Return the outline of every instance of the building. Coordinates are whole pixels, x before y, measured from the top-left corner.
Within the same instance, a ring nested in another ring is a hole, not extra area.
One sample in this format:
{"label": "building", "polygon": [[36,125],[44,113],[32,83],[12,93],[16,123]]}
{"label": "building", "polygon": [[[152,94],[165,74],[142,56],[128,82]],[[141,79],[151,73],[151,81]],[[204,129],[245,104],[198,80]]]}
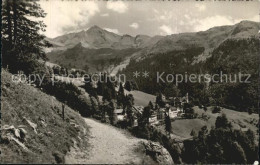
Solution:
{"label": "building", "polygon": [[135,114],[142,114],[143,112],[144,107],[142,106],[133,106],[133,110]]}
{"label": "building", "polygon": [[125,120],[125,116],[124,111],[123,109],[115,109],[114,113],[116,113],[117,117],[118,122],[119,121],[121,121]]}
{"label": "building", "polygon": [[164,120],[165,114],[165,109],[163,108],[159,108],[157,111],[157,120]]}

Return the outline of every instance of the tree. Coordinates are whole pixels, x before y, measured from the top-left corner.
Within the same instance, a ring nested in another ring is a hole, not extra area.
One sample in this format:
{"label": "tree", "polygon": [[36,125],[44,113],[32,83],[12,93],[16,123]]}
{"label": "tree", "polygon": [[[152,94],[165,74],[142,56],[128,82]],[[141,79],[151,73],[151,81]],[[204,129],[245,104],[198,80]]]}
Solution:
{"label": "tree", "polygon": [[180,92],[180,90],[178,89],[179,88],[174,85],[172,87],[171,85],[165,88],[163,93],[164,93],[167,98],[172,97],[178,97],[178,96]]}
{"label": "tree", "polygon": [[196,131],[195,133],[194,129],[192,129],[190,135],[190,136],[195,137],[196,135]]}
{"label": "tree", "polygon": [[146,106],[143,111],[142,118],[143,122],[145,125],[149,124],[149,119],[151,115],[151,110],[150,106]]}
{"label": "tree", "polygon": [[130,81],[126,81],[125,85],[125,89],[129,91],[131,91],[133,88],[133,86],[131,82]]}
{"label": "tree", "polygon": [[212,113],[220,113],[221,112],[221,108],[218,106],[214,106],[213,111],[212,109]]}
{"label": "tree", "polygon": [[110,103],[106,100],[104,100],[102,105],[100,106],[101,110],[101,116],[102,114],[101,121],[104,122],[109,122],[107,119],[107,113],[108,115],[110,108],[111,110],[111,106]]}
{"label": "tree", "polygon": [[111,99],[116,99],[116,95],[115,86],[113,82],[110,81],[113,81],[108,78],[107,83],[106,82],[107,87],[111,94]]}
{"label": "tree", "polygon": [[215,127],[218,128],[222,128],[227,129],[228,128],[232,128],[232,126],[230,122],[228,120],[225,114],[223,113],[222,115],[217,117],[215,124]]}
{"label": "tree", "polygon": [[156,98],[156,105],[157,103],[160,107],[164,107],[165,106],[165,102],[164,102],[162,93],[159,93]]}
{"label": "tree", "polygon": [[152,102],[150,101],[148,105],[151,109],[154,109]]}
{"label": "tree", "polygon": [[165,130],[168,134],[169,137],[170,135],[170,134],[172,131],[171,121],[169,115],[165,115]]}
{"label": "tree", "polygon": [[133,108],[134,102],[134,98],[132,94],[129,94],[126,99],[126,108],[127,120],[128,124],[130,127],[133,126],[134,122],[134,117]]}
{"label": "tree", "polygon": [[95,114],[95,112],[96,114],[99,109],[99,104],[98,99],[93,96],[90,96],[91,106],[91,111],[92,109],[91,114],[91,115]]}
{"label": "tree", "polygon": [[122,106],[124,104],[125,98],[124,89],[122,84],[120,81],[120,84],[117,96],[117,101],[118,105]]}
{"label": "tree", "polygon": [[[15,65],[22,59],[26,56],[34,56],[37,58],[41,58],[46,60],[46,56],[44,52],[43,48],[51,46],[51,44],[43,39],[46,37],[38,32],[45,31],[46,25],[41,21],[34,21],[38,18],[44,18],[46,15],[37,2],[38,1],[7,0],[3,2],[2,25],[2,32],[3,48],[2,46],[3,64],[4,66],[9,65],[12,71],[19,70],[24,70],[23,66]],[[28,18],[37,18],[33,20]]]}
{"label": "tree", "polygon": [[115,125],[117,121],[117,114],[115,113],[116,105],[115,100],[111,100],[109,104],[109,106],[107,110],[108,112],[110,123],[110,124]]}
{"label": "tree", "polygon": [[197,114],[195,112],[191,105],[192,104],[186,103],[185,102],[183,109],[184,109],[185,117],[190,119],[195,118]]}

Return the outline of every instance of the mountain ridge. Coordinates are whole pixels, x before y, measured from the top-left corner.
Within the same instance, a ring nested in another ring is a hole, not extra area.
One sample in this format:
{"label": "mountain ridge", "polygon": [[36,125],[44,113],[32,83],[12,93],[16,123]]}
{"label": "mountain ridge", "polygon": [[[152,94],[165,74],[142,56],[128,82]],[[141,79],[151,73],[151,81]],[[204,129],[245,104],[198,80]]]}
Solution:
{"label": "mountain ridge", "polygon": [[[146,35],[137,35],[134,37],[127,34],[123,35],[119,35],[108,31],[97,26],[93,26],[87,30],[76,33],[72,33],[62,36],[57,37],[49,41],[55,43],[55,47],[47,55],[51,60],[51,62],[57,62],[60,64],[64,63],[56,57],[50,57],[65,54],[69,49],[74,48],[77,44],[81,44],[81,49],[101,49],[108,48],[116,51],[109,52],[113,54],[117,51],[116,56],[121,59],[119,63],[129,63],[131,57],[137,60],[145,59],[145,58],[154,54],[171,52],[174,51],[184,50],[197,47],[203,47],[204,51],[200,54],[193,58],[193,64],[198,63],[204,61],[211,56],[211,52],[223,42],[227,39],[238,39],[249,38],[258,36],[258,32],[260,28],[259,23],[251,21],[242,21],[234,25],[219,26],[211,28],[205,31],[184,33],[175,34],[164,36],[155,36],[151,37]],[[129,54],[129,50],[126,56],[124,52],[125,49],[132,49],[133,54]],[[105,52],[103,58],[107,60],[107,55]],[[74,60],[82,60],[75,57]],[[123,55],[117,54],[119,51]],[[84,55],[75,55],[78,57]],[[96,54],[92,54],[93,58]],[[53,61],[54,58],[57,61]],[[70,63],[74,63],[71,60]],[[80,52],[85,52],[83,51],[77,51]]]}

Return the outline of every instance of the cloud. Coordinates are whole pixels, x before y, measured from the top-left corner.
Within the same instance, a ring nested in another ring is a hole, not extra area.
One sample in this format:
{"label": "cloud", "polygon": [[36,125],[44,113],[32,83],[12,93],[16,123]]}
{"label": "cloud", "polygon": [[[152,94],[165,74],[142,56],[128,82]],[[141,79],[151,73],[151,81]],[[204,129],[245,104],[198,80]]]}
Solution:
{"label": "cloud", "polygon": [[153,12],[157,14],[160,12],[156,9],[153,9]]}
{"label": "cloud", "polygon": [[107,9],[109,9],[119,13],[125,13],[128,9],[128,7],[124,2],[120,1],[108,1],[107,4]]}
{"label": "cloud", "polygon": [[191,20],[190,15],[186,14],[185,14],[184,17],[189,20],[190,18]]}
{"label": "cloud", "polygon": [[62,1],[62,3],[59,1],[40,1],[41,6],[47,14],[43,21],[45,22],[47,26],[45,35],[48,37],[56,37],[70,31],[76,30],[82,28],[87,24],[89,23],[90,18],[100,11],[100,10],[97,4],[93,1],[87,1],[83,3],[81,3],[73,1]]}
{"label": "cloud", "polygon": [[195,6],[198,10],[199,11],[201,12],[206,10],[206,6],[202,4],[196,4]]}
{"label": "cloud", "polygon": [[169,35],[169,34],[173,34],[173,30],[168,26],[167,25],[163,25],[158,28],[163,31],[165,33]]}
{"label": "cloud", "polygon": [[108,13],[104,13],[104,14],[99,15],[103,17],[108,17],[110,15]]}
{"label": "cloud", "polygon": [[154,11],[153,16],[148,16],[150,17],[146,20],[151,21],[156,21],[164,23],[166,23],[170,21],[174,18],[175,15],[173,11],[163,11],[159,12],[158,10],[152,10]]}
{"label": "cloud", "polygon": [[129,26],[135,29],[138,29],[139,28],[139,24],[137,23],[133,23],[130,25]]}
{"label": "cloud", "polygon": [[252,17],[252,19],[249,19],[252,21],[259,22],[260,18],[259,20],[259,15],[254,15],[256,16]]}
{"label": "cloud", "polygon": [[203,31],[215,26],[230,25],[234,25],[232,24],[238,23],[232,19],[232,17],[217,15],[215,16],[207,17],[203,19],[197,20],[192,21],[194,22],[193,24],[195,25],[194,30],[197,31]]}
{"label": "cloud", "polygon": [[120,34],[119,30],[118,29],[104,28],[104,29],[108,31],[116,34]]}

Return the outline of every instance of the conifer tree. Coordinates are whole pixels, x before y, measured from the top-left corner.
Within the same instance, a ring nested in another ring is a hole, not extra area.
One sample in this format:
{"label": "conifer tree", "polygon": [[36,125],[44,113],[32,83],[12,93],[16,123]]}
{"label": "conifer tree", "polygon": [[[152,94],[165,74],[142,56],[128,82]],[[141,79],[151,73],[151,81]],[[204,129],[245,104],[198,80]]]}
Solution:
{"label": "conifer tree", "polygon": [[133,126],[134,122],[134,117],[133,108],[134,102],[134,98],[132,94],[130,94],[127,96],[126,103],[126,111],[128,123],[129,126]]}
{"label": "conifer tree", "polygon": [[46,14],[37,2],[38,1],[12,0],[4,0],[2,8],[3,12],[2,13],[2,40],[3,48],[2,46],[3,52],[2,50],[3,64],[4,66],[9,65],[15,67],[17,62],[20,60],[38,58],[46,59],[46,56],[42,48],[52,46],[48,42],[44,40],[45,36],[39,33],[41,31],[45,31],[46,25],[41,21],[36,20],[40,18],[45,18]]}
{"label": "conifer tree", "polygon": [[120,84],[117,97],[117,101],[118,105],[121,105],[121,107],[124,103],[125,98],[124,89],[122,83],[120,83]]}
{"label": "conifer tree", "polygon": [[169,137],[170,135],[170,134],[172,131],[171,121],[169,115],[165,115],[165,130],[168,134]]}

